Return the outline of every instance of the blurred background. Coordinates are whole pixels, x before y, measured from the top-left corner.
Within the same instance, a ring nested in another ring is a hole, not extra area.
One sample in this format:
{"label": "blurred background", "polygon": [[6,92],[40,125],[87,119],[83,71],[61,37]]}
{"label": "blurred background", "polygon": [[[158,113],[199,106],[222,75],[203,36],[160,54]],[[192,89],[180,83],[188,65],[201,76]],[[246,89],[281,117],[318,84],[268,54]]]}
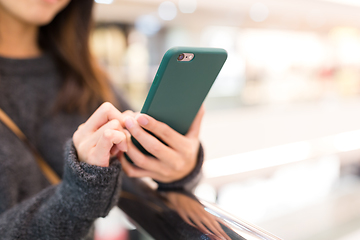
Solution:
{"label": "blurred background", "polygon": [[[254,223],[286,240],[360,240],[360,0],[354,0],[139,0],[96,0],[95,18],[96,26],[91,39],[92,50],[109,74],[114,84],[129,100],[136,111],[140,110],[163,55],[172,46],[220,47],[227,50],[229,56],[205,103],[207,111],[203,121],[201,139],[205,149],[204,178],[195,193],[198,197],[214,203],[235,216]],[[97,224],[97,239],[126,239],[127,232],[112,233],[113,237],[108,236],[110,227],[121,225],[125,228],[131,228],[131,224],[115,220],[109,224],[100,219]],[[120,212],[117,208],[112,219],[116,219]],[[124,238],[115,238],[116,233]]]}

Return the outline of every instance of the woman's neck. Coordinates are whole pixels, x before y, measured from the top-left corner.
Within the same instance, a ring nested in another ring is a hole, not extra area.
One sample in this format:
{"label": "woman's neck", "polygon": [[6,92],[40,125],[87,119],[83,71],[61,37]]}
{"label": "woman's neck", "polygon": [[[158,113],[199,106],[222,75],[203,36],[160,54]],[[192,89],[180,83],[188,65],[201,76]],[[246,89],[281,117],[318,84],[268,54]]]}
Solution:
{"label": "woman's neck", "polygon": [[15,58],[28,58],[35,57],[41,55],[41,51],[37,42],[39,27],[21,20],[11,14],[4,9],[0,6],[0,55],[4,57]]}

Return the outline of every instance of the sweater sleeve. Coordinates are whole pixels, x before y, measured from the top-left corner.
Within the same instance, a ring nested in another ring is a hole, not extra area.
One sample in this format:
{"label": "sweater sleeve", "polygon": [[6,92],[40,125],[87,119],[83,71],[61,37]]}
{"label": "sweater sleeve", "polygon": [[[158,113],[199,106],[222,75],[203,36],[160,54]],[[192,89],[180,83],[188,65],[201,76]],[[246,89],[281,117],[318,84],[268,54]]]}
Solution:
{"label": "sweater sleeve", "polygon": [[[0,214],[0,231],[1,239],[83,239],[89,232],[95,219],[106,216],[112,207],[117,203],[120,190],[120,178],[121,164],[117,161],[112,161],[109,167],[100,167],[91,165],[78,161],[76,151],[72,141],[68,141],[65,152],[65,161],[63,181],[59,184],[55,186],[51,186],[30,198],[18,204],[16,204],[4,212]],[[0,191],[0,195],[4,193]]]}

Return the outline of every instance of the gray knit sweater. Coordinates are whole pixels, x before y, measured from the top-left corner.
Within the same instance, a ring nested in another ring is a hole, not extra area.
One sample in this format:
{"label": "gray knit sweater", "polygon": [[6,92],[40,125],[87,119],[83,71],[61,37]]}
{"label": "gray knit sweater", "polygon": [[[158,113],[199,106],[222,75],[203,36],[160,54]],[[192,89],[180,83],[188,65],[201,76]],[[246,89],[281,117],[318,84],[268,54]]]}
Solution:
{"label": "gray knit sweater", "polygon": [[[58,186],[51,186],[43,175],[29,150],[11,131],[0,122],[0,239],[84,239],[93,237],[92,230],[93,223],[96,218],[106,216],[112,207],[116,205],[121,189],[126,187],[126,182],[131,180],[124,176],[120,177],[121,171],[121,165],[118,160],[112,161],[109,167],[102,167],[94,166],[78,161],[76,151],[72,143],[71,138],[78,125],[84,122],[88,118],[75,114],[59,113],[55,115],[51,111],[62,80],[51,55],[45,55],[39,58],[27,59],[10,59],[0,57],[0,106],[14,121],[36,147],[44,158],[63,180]],[[183,179],[169,184],[158,183],[161,189],[183,188],[194,184],[198,179],[203,157],[200,156],[197,166],[191,174]],[[122,111],[129,109],[129,105],[118,95]]]}

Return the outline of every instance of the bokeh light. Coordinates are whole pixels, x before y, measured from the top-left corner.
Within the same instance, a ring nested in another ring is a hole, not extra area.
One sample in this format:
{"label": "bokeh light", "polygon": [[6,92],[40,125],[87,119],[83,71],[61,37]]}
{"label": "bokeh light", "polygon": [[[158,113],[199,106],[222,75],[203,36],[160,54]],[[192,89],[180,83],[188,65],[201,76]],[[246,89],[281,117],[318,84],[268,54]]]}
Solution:
{"label": "bokeh light", "polygon": [[197,0],[179,0],[179,8],[182,13],[191,13],[195,12],[195,11],[197,7]]}
{"label": "bokeh light", "polygon": [[269,15],[269,10],[267,6],[265,4],[261,3],[256,3],[252,5],[250,11],[250,16],[253,21],[258,22],[262,22],[267,19],[267,18]]}
{"label": "bokeh light", "polygon": [[113,3],[113,0],[95,0],[96,3],[105,4],[109,4]]}
{"label": "bokeh light", "polygon": [[135,21],[135,25],[136,29],[146,35],[150,36],[156,34],[161,28],[160,22],[159,21],[155,16],[151,15],[142,15]]}
{"label": "bokeh light", "polygon": [[176,17],[177,13],[177,9],[176,5],[172,2],[168,1],[165,1],[160,4],[158,8],[158,14],[160,18],[166,21],[170,21],[174,19]]}

